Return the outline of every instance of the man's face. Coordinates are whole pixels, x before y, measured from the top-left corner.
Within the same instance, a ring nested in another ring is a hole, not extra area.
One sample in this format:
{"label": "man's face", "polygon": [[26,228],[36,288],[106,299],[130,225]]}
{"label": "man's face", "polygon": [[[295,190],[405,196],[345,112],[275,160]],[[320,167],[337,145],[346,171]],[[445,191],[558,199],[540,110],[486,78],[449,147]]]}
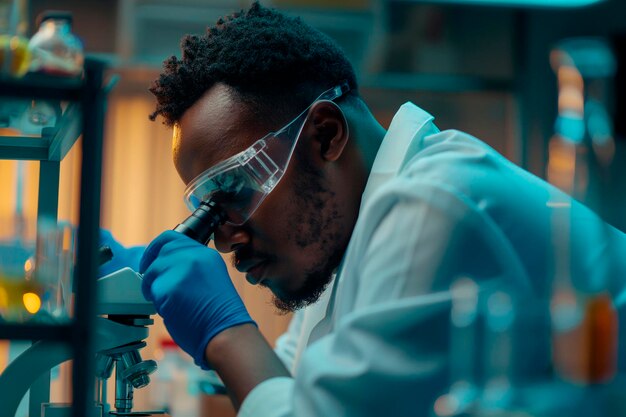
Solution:
{"label": "man's face", "polygon": [[[234,266],[246,275],[247,281],[268,287],[275,295],[275,305],[281,310],[292,311],[316,300],[330,280],[333,270],[338,266],[350,236],[354,222],[354,205],[346,204],[337,185],[323,163],[319,163],[317,156],[308,153],[310,140],[304,131],[288,168],[282,179],[243,226],[222,225],[215,234],[215,245],[222,252],[232,252]],[[247,148],[270,131],[278,130],[283,126],[264,126],[231,92],[228,87],[218,84],[205,93],[183,116],[175,128],[173,146],[174,163],[182,179],[187,184],[202,172],[229,157]]]}

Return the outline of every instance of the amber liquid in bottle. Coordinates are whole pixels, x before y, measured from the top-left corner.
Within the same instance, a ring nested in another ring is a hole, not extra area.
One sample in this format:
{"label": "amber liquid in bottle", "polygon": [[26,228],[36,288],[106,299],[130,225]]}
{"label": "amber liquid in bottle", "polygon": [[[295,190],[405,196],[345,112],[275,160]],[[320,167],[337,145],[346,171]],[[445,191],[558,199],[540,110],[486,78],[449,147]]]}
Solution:
{"label": "amber liquid in bottle", "polygon": [[587,297],[583,302],[582,318],[577,326],[565,331],[554,331],[553,336],[553,361],[557,374],[564,380],[580,384],[593,384],[609,382],[616,375],[617,362],[618,318],[610,296],[604,292]]}

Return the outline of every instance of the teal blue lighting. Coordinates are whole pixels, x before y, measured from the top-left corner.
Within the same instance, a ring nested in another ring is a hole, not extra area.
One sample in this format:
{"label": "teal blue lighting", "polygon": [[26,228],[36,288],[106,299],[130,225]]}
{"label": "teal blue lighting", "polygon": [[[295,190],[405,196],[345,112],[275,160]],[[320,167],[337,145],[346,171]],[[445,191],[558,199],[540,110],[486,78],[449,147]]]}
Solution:
{"label": "teal blue lighting", "polygon": [[605,0],[434,0],[434,2],[445,3],[482,5],[503,6],[532,7],[561,8],[572,8],[588,6],[602,2]]}

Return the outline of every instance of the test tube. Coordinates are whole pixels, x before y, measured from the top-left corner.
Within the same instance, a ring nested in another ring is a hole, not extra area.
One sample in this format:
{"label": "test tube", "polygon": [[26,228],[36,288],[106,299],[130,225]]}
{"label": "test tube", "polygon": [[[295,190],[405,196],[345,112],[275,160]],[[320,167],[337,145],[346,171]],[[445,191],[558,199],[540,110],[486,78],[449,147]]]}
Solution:
{"label": "test tube", "polygon": [[484,317],[483,347],[483,384],[481,392],[480,408],[481,412],[503,412],[512,408],[513,396],[512,378],[513,368],[513,327],[515,320],[515,309],[511,294],[501,289],[488,292],[480,303],[480,315]]}

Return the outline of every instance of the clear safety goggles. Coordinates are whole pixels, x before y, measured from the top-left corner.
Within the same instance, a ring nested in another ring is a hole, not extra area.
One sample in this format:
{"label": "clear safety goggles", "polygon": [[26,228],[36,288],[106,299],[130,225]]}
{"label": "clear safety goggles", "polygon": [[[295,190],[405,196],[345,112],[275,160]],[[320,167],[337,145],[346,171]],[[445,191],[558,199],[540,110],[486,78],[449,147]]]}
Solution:
{"label": "clear safety goggles", "polygon": [[223,211],[226,216],[226,224],[241,225],[247,221],[280,180],[286,170],[299,138],[310,108],[319,101],[331,101],[335,100],[348,92],[350,87],[346,84],[342,84],[324,92],[305,110],[280,130],[268,134],[243,151],[219,163],[200,174],[188,185],[184,193],[184,200],[189,209],[193,211],[203,202],[210,200],[215,201]]}

